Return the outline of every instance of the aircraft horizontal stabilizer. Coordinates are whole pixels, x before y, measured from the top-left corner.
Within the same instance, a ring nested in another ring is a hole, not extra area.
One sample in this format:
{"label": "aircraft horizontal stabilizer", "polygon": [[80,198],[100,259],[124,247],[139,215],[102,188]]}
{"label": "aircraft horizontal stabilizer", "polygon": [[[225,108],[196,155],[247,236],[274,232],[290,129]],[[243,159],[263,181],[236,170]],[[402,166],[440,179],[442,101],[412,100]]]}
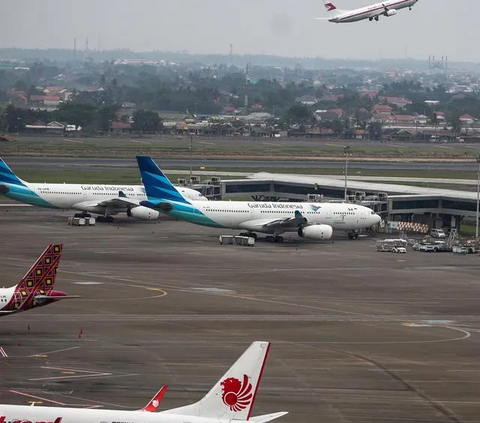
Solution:
{"label": "aircraft horizontal stabilizer", "polygon": [[76,295],[57,295],[59,296],[53,295],[38,295],[34,297],[34,298],[38,305],[40,305],[43,303],[51,302],[56,301],[67,299],[76,299],[81,298],[80,296]]}
{"label": "aircraft horizontal stabilizer", "polygon": [[287,412],[276,412],[278,413],[274,413],[263,415],[252,417],[248,420],[255,423],[265,423],[281,417],[289,413]]}
{"label": "aircraft horizontal stabilizer", "polygon": [[16,310],[0,311],[0,316],[4,315],[8,315],[16,313],[20,311],[22,311],[17,309]]}

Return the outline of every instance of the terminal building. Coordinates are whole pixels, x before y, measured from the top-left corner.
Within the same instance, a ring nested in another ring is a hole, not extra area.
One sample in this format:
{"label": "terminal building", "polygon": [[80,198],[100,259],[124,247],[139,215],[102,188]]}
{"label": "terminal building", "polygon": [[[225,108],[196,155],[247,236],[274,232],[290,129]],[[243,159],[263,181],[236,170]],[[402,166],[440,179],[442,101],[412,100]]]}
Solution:
{"label": "terminal building", "polygon": [[[459,229],[462,221],[475,221],[477,210],[477,192],[472,192],[438,188],[430,188],[395,184],[373,183],[363,181],[347,180],[348,201],[369,206],[386,220],[427,224],[432,228],[438,228],[442,227]],[[212,178],[208,185],[203,185],[203,194],[213,199],[225,198],[262,201],[343,201],[345,194],[345,181],[341,179],[330,178],[318,176],[303,176],[283,174],[259,173],[252,175],[246,179],[230,180],[220,180],[220,178]]]}

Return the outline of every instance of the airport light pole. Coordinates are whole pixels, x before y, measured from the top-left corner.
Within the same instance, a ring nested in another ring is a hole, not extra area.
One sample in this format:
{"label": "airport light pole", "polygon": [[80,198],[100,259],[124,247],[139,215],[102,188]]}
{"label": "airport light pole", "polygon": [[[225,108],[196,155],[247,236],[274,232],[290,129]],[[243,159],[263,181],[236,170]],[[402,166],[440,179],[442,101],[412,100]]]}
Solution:
{"label": "airport light pole", "polygon": [[344,172],[345,180],[345,184],[344,201],[347,202],[348,198],[348,157],[350,152],[350,148],[349,146],[345,146],[344,148],[345,160],[345,168]]}
{"label": "airport light pole", "polygon": [[192,184],[192,172],[193,154],[193,145],[192,147],[193,139],[193,135],[190,135],[190,144],[189,148],[190,154],[190,164],[189,175],[190,173],[189,180],[189,185],[191,188]]}
{"label": "airport light pole", "polygon": [[475,231],[476,236],[476,240],[478,241],[479,235],[479,222],[480,202],[480,155],[477,155],[476,161],[477,163],[477,194],[476,215],[476,233]]}

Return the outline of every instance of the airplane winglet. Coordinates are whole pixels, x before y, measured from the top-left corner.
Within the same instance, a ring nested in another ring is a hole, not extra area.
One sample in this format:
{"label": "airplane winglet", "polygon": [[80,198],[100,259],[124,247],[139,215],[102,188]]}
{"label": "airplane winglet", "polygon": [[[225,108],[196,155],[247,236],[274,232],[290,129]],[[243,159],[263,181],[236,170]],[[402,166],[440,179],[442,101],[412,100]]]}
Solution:
{"label": "airplane winglet", "polygon": [[159,407],[168,388],[168,385],[164,385],[150,401],[142,410],[142,411],[149,412],[155,412],[157,411]]}

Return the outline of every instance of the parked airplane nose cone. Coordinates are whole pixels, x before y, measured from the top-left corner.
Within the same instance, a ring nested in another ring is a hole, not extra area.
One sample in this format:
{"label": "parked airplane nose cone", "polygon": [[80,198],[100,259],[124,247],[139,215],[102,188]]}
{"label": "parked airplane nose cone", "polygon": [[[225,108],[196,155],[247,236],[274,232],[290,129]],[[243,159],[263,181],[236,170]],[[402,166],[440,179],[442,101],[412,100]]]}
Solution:
{"label": "parked airplane nose cone", "polygon": [[380,215],[376,214],[375,215],[374,217],[375,223],[374,222],[375,225],[380,223],[381,221],[382,220]]}
{"label": "parked airplane nose cone", "polygon": [[8,194],[10,191],[9,187],[6,185],[0,185],[0,194]]}

